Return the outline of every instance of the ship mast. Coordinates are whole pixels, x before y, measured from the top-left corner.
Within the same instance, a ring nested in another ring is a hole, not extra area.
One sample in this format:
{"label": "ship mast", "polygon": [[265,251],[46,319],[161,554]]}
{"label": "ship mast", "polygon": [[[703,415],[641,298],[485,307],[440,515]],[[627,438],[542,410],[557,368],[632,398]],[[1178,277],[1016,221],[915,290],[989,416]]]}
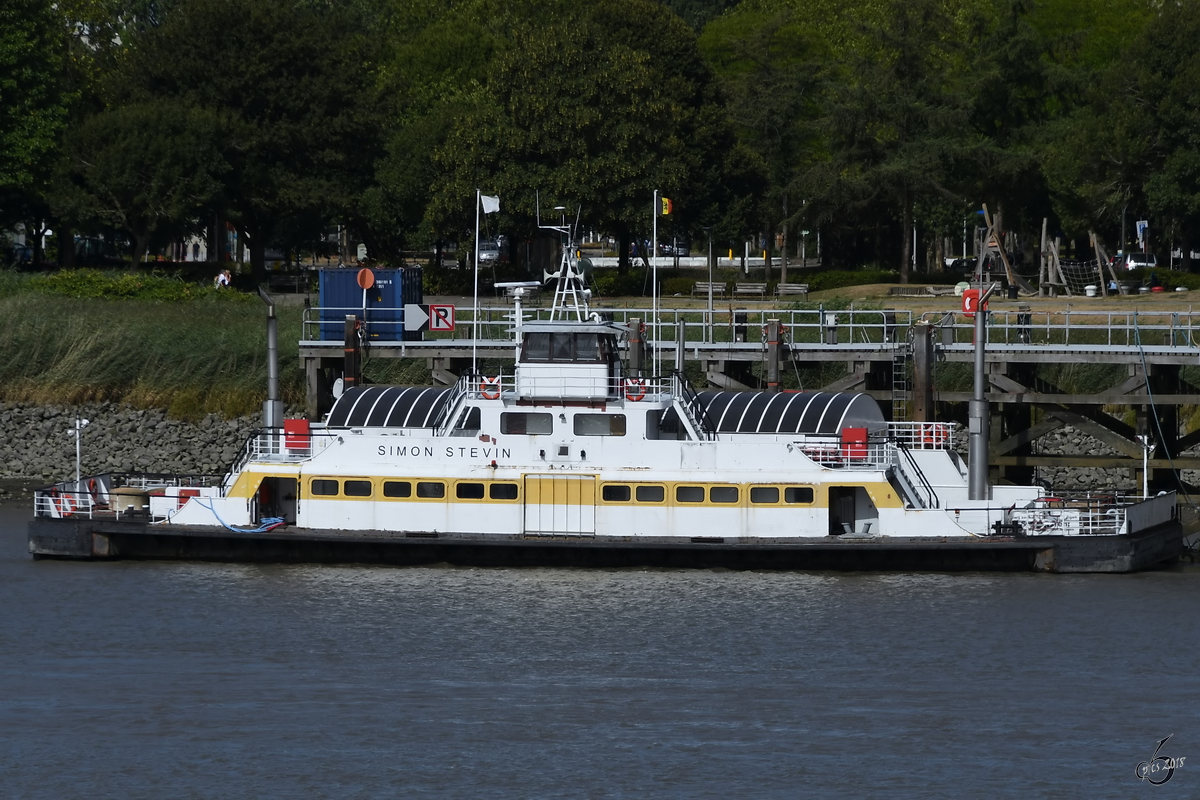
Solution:
{"label": "ship mast", "polygon": [[560,243],[562,254],[558,268],[555,272],[545,271],[544,280],[558,279],[550,315],[550,321],[575,319],[581,323],[591,318],[588,303],[591,293],[585,286],[585,277],[575,247],[575,236],[579,222],[579,210],[574,226],[568,225],[565,216],[565,207],[559,205],[554,209],[560,213],[561,221],[558,225],[542,224],[540,218],[540,196],[537,201],[537,220],[539,229],[557,231],[560,235]]}

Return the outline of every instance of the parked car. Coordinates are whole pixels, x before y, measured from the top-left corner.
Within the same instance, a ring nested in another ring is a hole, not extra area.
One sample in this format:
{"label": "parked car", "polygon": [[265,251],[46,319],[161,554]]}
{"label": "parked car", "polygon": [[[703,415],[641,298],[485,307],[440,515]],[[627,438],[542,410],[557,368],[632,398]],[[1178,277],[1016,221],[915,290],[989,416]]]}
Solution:
{"label": "parked car", "polygon": [[690,255],[690,242],[684,238],[675,242],[668,241],[666,242],[660,241],[658,244],[659,250],[659,254],[665,256],[677,256],[685,257]]}
{"label": "parked car", "polygon": [[1130,252],[1122,255],[1118,257],[1117,266],[1126,270],[1141,269],[1153,269],[1157,267],[1157,261],[1155,255],[1151,253],[1144,253]]}
{"label": "parked car", "polygon": [[481,265],[488,264],[493,264],[499,262],[501,257],[501,250],[499,244],[494,241],[481,241],[479,247],[479,260]]}

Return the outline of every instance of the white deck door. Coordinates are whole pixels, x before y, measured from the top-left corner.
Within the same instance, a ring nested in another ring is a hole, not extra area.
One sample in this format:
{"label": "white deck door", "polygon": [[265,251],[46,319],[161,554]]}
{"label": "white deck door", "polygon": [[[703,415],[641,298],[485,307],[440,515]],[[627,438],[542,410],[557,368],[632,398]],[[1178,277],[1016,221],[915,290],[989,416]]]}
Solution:
{"label": "white deck door", "polygon": [[569,535],[595,535],[596,479],[594,475],[526,474],[525,479],[525,533]]}

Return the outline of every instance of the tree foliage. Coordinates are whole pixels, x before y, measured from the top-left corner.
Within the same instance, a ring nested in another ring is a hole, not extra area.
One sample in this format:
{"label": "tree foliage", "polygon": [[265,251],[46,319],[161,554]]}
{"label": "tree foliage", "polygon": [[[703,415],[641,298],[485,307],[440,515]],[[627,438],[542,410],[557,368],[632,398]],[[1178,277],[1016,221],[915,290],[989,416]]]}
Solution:
{"label": "tree foliage", "polygon": [[0,190],[31,190],[49,171],[60,133],[65,124],[70,96],[64,81],[66,38],[53,8],[44,0],[7,0],[0,7]]}
{"label": "tree foliage", "polygon": [[1192,241],[1200,215],[1200,104],[1194,89],[1200,76],[1200,19],[1196,4],[1138,0],[460,0],[253,0],[12,0],[0,9],[0,201],[5,222],[21,218],[33,230],[56,222],[128,232],[140,252],[160,238],[227,219],[250,239],[252,262],[261,267],[266,246],[310,245],[333,223],[356,229],[374,257],[399,259],[404,251],[466,236],[475,189],[502,196],[502,213],[488,221],[517,238],[534,234],[536,192],[547,206],[581,207],[584,223],[629,243],[647,236],[654,191],[672,198],[678,213],[665,222],[687,235],[737,243],[786,231],[818,228],[828,264],[910,267],[913,237],[931,255],[982,202],[1003,210],[1007,226],[1033,235],[1047,216],[1054,228],[1077,236],[1095,228],[1112,240],[1125,214],[1151,219],[1160,236]]}

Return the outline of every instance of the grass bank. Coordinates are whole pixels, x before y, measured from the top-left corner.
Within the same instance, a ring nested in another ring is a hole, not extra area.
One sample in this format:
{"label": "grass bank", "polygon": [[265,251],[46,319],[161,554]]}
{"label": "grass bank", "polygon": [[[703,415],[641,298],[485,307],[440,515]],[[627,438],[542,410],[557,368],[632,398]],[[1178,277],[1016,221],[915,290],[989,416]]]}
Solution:
{"label": "grass bank", "polygon": [[[236,417],[260,410],[266,393],[266,308],[256,296],[188,281],[172,275],[81,270],[41,276],[0,271],[0,400],[52,404],[115,401],[141,408],[164,408],[176,419],[196,420],[211,412]],[[281,396],[287,405],[303,406],[304,378],[298,355],[303,309],[278,306]],[[368,380],[381,383],[424,383],[430,375],[423,362],[368,360],[363,369]]]}

